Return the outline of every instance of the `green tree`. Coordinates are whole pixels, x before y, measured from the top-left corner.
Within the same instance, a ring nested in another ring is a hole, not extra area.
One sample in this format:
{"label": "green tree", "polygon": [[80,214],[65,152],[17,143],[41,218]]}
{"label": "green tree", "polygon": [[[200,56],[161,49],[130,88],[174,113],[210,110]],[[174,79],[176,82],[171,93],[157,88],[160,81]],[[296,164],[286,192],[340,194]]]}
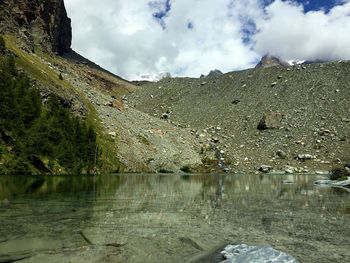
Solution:
{"label": "green tree", "polygon": [[17,76],[17,69],[16,69],[14,57],[12,55],[8,57],[7,65],[8,67],[8,72],[13,76]]}
{"label": "green tree", "polygon": [[0,57],[0,116],[1,147],[6,150],[7,148],[2,146],[10,146],[11,150],[5,152],[8,156],[6,162],[0,167],[1,173],[14,174],[26,174],[34,172],[42,172],[46,173],[59,165],[66,173],[77,174],[84,172],[88,173],[91,172],[99,156],[96,152],[98,148],[96,140],[96,134],[92,126],[87,126],[85,122],[76,117],[71,117],[67,109],[62,106],[60,100],[55,96],[50,96],[47,105],[43,106],[39,91],[33,87],[29,78],[23,74],[18,74],[15,65],[13,57],[8,59],[6,63],[1,63],[6,60]]}
{"label": "green tree", "polygon": [[3,54],[4,54],[6,50],[6,46],[5,41],[3,37],[3,36],[0,35],[0,53]]}

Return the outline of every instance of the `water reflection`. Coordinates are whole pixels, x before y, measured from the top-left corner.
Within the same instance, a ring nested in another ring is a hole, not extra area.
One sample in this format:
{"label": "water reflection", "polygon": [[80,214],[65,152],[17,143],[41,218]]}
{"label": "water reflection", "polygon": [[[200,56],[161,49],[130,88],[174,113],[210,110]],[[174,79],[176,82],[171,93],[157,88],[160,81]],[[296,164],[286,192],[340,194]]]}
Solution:
{"label": "water reflection", "polygon": [[[340,189],[321,188],[313,186],[314,176],[287,175],[228,175],[224,174],[210,175],[129,175],[112,176],[18,177],[0,177],[0,262],[25,258],[22,262],[60,262],[69,260],[74,262],[169,262],[190,261],[215,247],[228,243],[248,243],[252,245],[264,244],[286,251],[303,262],[328,262],[332,260],[339,262],[349,262],[350,256],[347,245],[350,241],[349,214],[349,193]],[[283,179],[295,182],[292,186],[283,184]],[[112,246],[106,244],[126,244],[122,247]]]}

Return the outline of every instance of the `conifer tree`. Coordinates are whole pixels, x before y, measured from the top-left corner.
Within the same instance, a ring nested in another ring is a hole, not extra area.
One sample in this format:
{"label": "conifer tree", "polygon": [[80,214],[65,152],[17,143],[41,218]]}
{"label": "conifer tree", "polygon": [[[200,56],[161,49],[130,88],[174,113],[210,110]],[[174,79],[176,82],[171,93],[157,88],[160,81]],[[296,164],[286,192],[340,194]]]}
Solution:
{"label": "conifer tree", "polygon": [[0,35],[0,54],[4,54],[6,50],[6,46],[5,41],[3,37],[3,36]]}
{"label": "conifer tree", "polygon": [[13,76],[17,76],[17,69],[16,69],[14,57],[12,55],[8,57],[8,59],[7,64],[9,73]]}

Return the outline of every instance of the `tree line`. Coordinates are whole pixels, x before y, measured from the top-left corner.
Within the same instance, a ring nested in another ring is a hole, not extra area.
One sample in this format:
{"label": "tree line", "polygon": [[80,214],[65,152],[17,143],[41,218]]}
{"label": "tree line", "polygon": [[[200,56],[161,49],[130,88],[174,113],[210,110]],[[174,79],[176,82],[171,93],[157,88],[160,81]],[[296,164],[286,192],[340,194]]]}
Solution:
{"label": "tree line", "polygon": [[72,117],[67,110],[61,104],[59,98],[54,95],[50,96],[47,103],[43,104],[39,91],[25,73],[19,73],[15,65],[14,57],[10,55],[4,55],[3,43],[0,36],[0,155],[0,174],[24,174],[47,173],[91,173],[95,171],[99,156],[96,133],[91,125],[88,125],[77,117]]}

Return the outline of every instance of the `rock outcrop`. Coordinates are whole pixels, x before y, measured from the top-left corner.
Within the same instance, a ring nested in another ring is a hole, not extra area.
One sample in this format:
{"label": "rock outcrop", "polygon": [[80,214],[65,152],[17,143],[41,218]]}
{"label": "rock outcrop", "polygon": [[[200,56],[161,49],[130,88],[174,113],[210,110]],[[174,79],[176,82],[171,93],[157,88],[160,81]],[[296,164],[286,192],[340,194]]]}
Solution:
{"label": "rock outcrop", "polygon": [[22,38],[31,45],[31,49],[33,49],[34,45],[39,45],[46,51],[56,52],[59,54],[67,53],[70,49],[72,36],[71,21],[68,17],[63,0],[50,0],[46,1],[32,0],[4,0],[0,2],[0,30],[14,33]]}
{"label": "rock outcrop", "polygon": [[266,56],[262,57],[261,61],[257,64],[255,68],[266,68],[276,66],[289,66],[289,64],[285,61],[284,61],[279,58],[275,56],[269,55],[264,55]]}
{"label": "rock outcrop", "polygon": [[207,78],[217,76],[223,75],[223,74],[220,70],[216,69],[215,70],[211,70],[208,75],[204,75],[203,73],[200,77],[201,78]]}

